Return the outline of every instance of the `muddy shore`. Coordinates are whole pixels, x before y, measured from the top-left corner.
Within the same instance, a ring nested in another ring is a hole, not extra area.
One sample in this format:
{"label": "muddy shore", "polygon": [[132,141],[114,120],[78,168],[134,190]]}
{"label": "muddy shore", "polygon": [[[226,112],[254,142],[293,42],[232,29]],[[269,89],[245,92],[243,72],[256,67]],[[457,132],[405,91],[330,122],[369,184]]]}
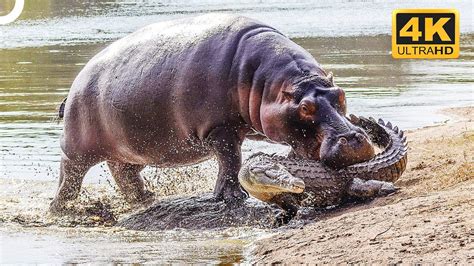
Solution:
{"label": "muddy shore", "polygon": [[400,192],[389,197],[377,199],[367,204],[332,212],[316,221],[296,229],[288,229],[258,241],[252,245],[252,261],[262,263],[305,263],[309,262],[330,263],[431,263],[448,264],[456,263],[467,264],[474,263],[474,106],[444,110],[444,113],[453,117],[444,123],[408,132],[409,148],[409,161],[406,172],[395,184],[401,188]]}

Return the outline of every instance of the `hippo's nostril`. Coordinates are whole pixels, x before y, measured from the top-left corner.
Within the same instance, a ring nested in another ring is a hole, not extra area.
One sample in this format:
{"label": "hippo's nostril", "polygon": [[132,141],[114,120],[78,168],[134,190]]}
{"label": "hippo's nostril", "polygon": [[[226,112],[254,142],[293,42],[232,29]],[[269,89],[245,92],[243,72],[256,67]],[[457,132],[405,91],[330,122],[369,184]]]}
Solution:
{"label": "hippo's nostril", "polygon": [[340,137],[339,139],[339,143],[343,145],[346,145],[347,143],[347,139],[344,137]]}
{"label": "hippo's nostril", "polygon": [[363,142],[365,140],[365,136],[364,135],[360,133],[356,133],[355,137],[356,137],[359,142]]}

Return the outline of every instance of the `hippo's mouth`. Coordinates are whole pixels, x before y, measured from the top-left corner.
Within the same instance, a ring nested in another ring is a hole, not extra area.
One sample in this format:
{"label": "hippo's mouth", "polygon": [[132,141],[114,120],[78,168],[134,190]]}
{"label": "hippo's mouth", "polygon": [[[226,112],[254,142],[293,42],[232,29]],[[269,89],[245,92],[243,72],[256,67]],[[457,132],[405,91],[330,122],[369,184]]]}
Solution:
{"label": "hippo's mouth", "polygon": [[344,118],[349,126],[341,132],[335,132],[335,130],[331,128],[327,129],[328,133],[326,133],[327,137],[324,137],[320,147],[320,161],[327,166],[333,169],[341,169],[350,165],[363,162],[372,159],[375,155],[374,145],[366,132],[361,128],[352,123],[349,119]]}
{"label": "hippo's mouth", "polygon": [[288,157],[309,160],[319,161],[330,168],[336,170],[344,168],[351,165],[367,161],[371,159],[375,156],[375,151],[374,144],[365,130],[355,123],[351,122],[350,118],[343,117],[336,123],[328,122],[318,127],[317,133],[312,137],[307,137],[301,141],[293,143],[292,148],[293,148]]}

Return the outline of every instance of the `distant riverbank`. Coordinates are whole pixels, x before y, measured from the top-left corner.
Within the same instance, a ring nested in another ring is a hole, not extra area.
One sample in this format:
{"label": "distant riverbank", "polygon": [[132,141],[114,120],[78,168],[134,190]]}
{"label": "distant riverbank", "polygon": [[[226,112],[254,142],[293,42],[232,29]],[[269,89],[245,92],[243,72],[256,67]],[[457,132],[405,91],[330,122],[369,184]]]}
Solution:
{"label": "distant riverbank", "polygon": [[[244,15],[269,24],[291,38],[332,37],[345,37],[387,35],[391,33],[391,14],[394,9],[403,8],[457,8],[460,12],[460,30],[462,34],[474,34],[472,19],[473,2],[468,0],[447,0],[443,1],[429,0],[404,1],[351,0],[317,1],[298,0],[292,1],[270,0],[265,1],[257,0],[236,1],[218,0],[192,1],[181,0],[171,1],[112,1],[92,0],[84,1],[37,0],[26,1],[24,10],[18,21],[3,27],[0,33],[0,48],[5,49],[32,47],[73,45],[99,43],[116,40],[146,25],[166,20],[195,16],[212,12]],[[7,11],[15,1],[0,0],[0,16],[3,6]]]}

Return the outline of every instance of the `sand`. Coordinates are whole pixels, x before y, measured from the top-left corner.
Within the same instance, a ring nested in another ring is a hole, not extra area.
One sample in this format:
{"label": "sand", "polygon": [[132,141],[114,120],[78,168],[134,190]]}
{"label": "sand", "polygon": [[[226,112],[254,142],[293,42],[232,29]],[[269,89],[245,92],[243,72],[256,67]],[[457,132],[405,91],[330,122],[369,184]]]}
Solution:
{"label": "sand", "polygon": [[453,118],[442,124],[408,132],[409,148],[409,161],[406,172],[396,183],[402,190],[398,193],[388,197],[376,199],[369,203],[350,208],[345,208],[329,213],[324,217],[296,229],[286,229],[252,244],[252,262],[277,263],[414,263],[474,263],[474,106],[462,108],[450,109],[442,111]]}
{"label": "sand", "polygon": [[[155,262],[160,263],[174,261],[187,262],[244,262],[248,259],[254,262],[277,263],[345,263],[349,262],[392,263],[402,262],[407,263],[427,262],[440,263],[474,263],[474,154],[474,107],[470,107],[445,110],[452,118],[442,124],[407,132],[409,143],[409,163],[406,171],[396,184],[402,190],[391,196],[377,199],[367,203],[335,209],[306,224],[262,232],[249,228],[240,228],[207,232],[198,232],[197,236],[181,236],[186,231],[172,232],[141,232],[127,230],[114,226],[116,221],[133,213],[137,208],[126,204],[113,183],[86,184],[79,199],[71,204],[76,214],[57,218],[48,214],[47,209],[57,186],[57,182],[7,179],[0,179],[0,235],[12,243],[19,243],[21,254],[10,254],[4,262],[102,262]],[[152,182],[147,184],[161,197],[172,194],[205,193],[212,189],[215,176],[207,173],[216,167],[205,170],[195,168],[184,171],[168,170],[159,176],[181,176],[180,182],[166,183],[168,179],[162,179],[156,188]],[[259,237],[266,237],[247,245],[246,260],[241,253],[247,244]],[[171,244],[160,239],[169,234],[175,241]],[[29,256],[41,253],[46,255],[33,260]],[[182,184],[201,184],[197,186],[183,188]],[[3,246],[5,253],[17,248]],[[53,238],[43,246],[41,241],[49,237]],[[184,181],[189,179],[200,179],[200,183]],[[96,238],[107,239],[97,243]]]}

